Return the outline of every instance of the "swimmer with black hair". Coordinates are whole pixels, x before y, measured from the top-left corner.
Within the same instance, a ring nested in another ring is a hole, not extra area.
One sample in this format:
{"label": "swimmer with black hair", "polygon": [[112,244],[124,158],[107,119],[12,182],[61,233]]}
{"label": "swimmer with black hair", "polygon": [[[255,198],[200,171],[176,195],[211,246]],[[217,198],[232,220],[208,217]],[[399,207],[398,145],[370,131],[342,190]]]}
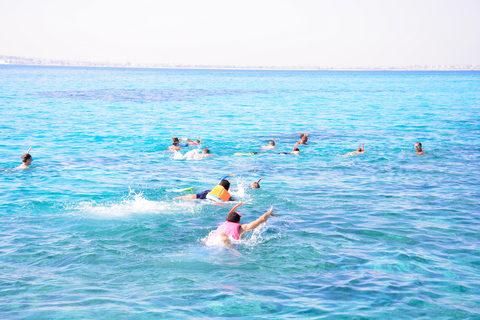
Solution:
{"label": "swimmer with black hair", "polygon": [[200,193],[196,194],[190,194],[185,196],[181,196],[173,198],[173,200],[189,200],[204,199],[208,199],[216,202],[221,201],[235,201],[233,197],[229,194],[230,182],[225,178],[220,181],[218,185],[211,190],[206,190]]}
{"label": "swimmer with black hair", "polygon": [[[230,210],[226,217],[226,221],[219,226],[212,234],[214,236],[218,236],[227,249],[234,250],[232,247],[232,240],[240,240],[244,235],[248,231],[254,230],[256,228],[267,221],[271,217],[277,217],[277,215],[273,213],[273,206],[264,214],[257,219],[252,222],[245,224],[240,224],[242,214],[234,210],[244,203],[240,203]],[[239,252],[235,250],[237,253]]]}
{"label": "swimmer with black hair", "polygon": [[168,151],[173,151],[182,150],[182,148],[178,145],[180,144],[180,140],[176,137],[173,137],[172,135],[172,144],[168,149]]}
{"label": "swimmer with black hair", "polygon": [[290,154],[299,155],[300,153],[300,151],[298,147],[297,146],[302,143],[298,142],[297,142],[293,148],[292,152],[282,152],[278,154],[285,155]]}
{"label": "swimmer with black hair", "polygon": [[364,153],[364,147],[362,142],[361,144],[361,149],[360,147],[355,150],[356,151],[349,152],[346,154],[344,155],[346,156],[350,156],[362,154]]}

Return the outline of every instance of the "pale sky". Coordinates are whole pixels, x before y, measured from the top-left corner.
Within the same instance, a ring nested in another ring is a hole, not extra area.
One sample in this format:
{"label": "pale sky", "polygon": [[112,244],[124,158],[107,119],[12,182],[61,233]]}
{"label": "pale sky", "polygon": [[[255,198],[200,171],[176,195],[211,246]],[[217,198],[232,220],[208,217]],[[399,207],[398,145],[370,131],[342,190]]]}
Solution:
{"label": "pale sky", "polygon": [[388,67],[422,65],[458,65],[469,64],[480,65],[480,0],[282,0],[133,0],[0,0],[0,55],[5,55],[99,62],[116,62],[254,66],[299,66],[310,65],[322,67]]}

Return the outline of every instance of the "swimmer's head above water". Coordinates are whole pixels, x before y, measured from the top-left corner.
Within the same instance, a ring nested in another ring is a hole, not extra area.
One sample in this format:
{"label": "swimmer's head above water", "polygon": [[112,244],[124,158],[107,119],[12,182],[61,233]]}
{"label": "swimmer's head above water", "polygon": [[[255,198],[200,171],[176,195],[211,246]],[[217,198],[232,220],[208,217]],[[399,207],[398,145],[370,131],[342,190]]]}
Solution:
{"label": "swimmer's head above water", "polygon": [[425,152],[422,149],[422,144],[420,142],[416,142],[414,146],[415,149],[417,154],[422,154]]}
{"label": "swimmer's head above water", "polygon": [[238,213],[234,211],[232,212],[230,212],[227,214],[226,221],[234,222],[235,223],[239,223],[241,218],[241,213]]}
{"label": "swimmer's head above water", "polygon": [[225,189],[226,190],[228,191],[230,187],[230,182],[226,179],[222,179],[224,180],[220,181],[219,185],[223,186]]}
{"label": "swimmer's head above water", "polygon": [[210,151],[207,147],[202,150],[202,155],[209,155],[210,153]]}
{"label": "swimmer's head above water", "polygon": [[26,153],[21,156],[21,157],[23,164],[27,166],[31,165],[32,161],[33,161],[33,157],[28,153]]}
{"label": "swimmer's head above water", "polygon": [[258,182],[252,182],[250,186],[252,188],[250,189],[255,189],[260,188],[260,186]]}

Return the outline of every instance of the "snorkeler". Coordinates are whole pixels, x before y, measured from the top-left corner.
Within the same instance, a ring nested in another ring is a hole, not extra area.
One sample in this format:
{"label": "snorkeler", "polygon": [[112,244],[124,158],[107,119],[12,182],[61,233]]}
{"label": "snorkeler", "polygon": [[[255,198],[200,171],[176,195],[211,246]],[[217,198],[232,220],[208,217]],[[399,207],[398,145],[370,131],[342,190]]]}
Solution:
{"label": "snorkeler", "polygon": [[290,154],[299,155],[300,153],[299,147],[298,149],[297,146],[302,143],[298,142],[297,142],[293,148],[292,152],[284,152],[278,153],[282,155]]}
{"label": "snorkeler", "polygon": [[208,148],[208,146],[206,147],[202,150],[201,157],[209,157],[213,156],[210,152],[210,150]]}
{"label": "snorkeler", "polygon": [[168,151],[172,151],[181,150],[183,149],[179,146],[180,141],[177,137],[173,137],[172,135],[172,144],[168,149]]}
{"label": "snorkeler", "polygon": [[33,158],[28,152],[21,156],[22,162],[22,164],[15,169],[25,169],[30,168],[28,167],[32,164]]}
{"label": "snorkeler", "polygon": [[254,221],[247,224],[240,224],[240,220],[242,216],[242,214],[234,210],[244,203],[240,203],[230,210],[226,217],[226,221],[219,226],[214,232],[214,235],[219,236],[222,242],[227,249],[232,249],[231,243],[231,239],[238,240],[248,231],[253,230],[268,220],[270,216],[278,217],[273,212],[273,206],[264,214]]}
{"label": "snorkeler", "polygon": [[272,139],[267,146],[262,146],[263,149],[274,149],[276,147],[275,138],[272,138]]}
{"label": "snorkeler", "polygon": [[[260,180],[251,183],[250,186],[251,187],[244,188],[245,190],[248,189],[258,189],[260,188],[260,184],[259,183],[263,178],[258,179]],[[231,188],[231,190],[237,190],[240,188]]]}
{"label": "snorkeler", "polygon": [[182,143],[181,145],[182,147],[194,145],[200,145],[202,141],[202,140],[198,135],[198,140],[192,140],[187,138],[185,139],[180,138],[179,140],[182,141],[187,141],[187,143]]}
{"label": "snorkeler", "polygon": [[414,146],[417,155],[422,155],[426,153],[422,150],[422,144],[420,142],[416,142]]}
{"label": "snorkeler", "polygon": [[361,149],[360,147],[355,150],[356,151],[349,152],[346,154],[344,155],[346,156],[350,156],[359,154],[363,154],[364,152],[364,147],[362,142],[361,147],[362,145]]}
{"label": "snorkeler", "polygon": [[301,141],[298,143],[301,144],[306,145],[308,140],[308,134],[306,133],[298,133],[300,136]]}
{"label": "snorkeler", "polygon": [[193,150],[189,151],[183,155],[178,151],[175,152],[174,159],[179,160],[183,160],[202,159],[208,157],[213,157],[212,153],[210,155],[210,151],[207,147],[203,149],[201,153],[198,153],[198,149]]}
{"label": "snorkeler", "polygon": [[221,201],[234,201],[233,196],[232,198],[228,191],[230,187],[230,183],[225,177],[220,181],[218,185],[211,190],[206,190],[200,193],[196,194],[192,194],[173,198],[173,200],[188,200],[203,199],[207,199],[212,200],[216,202]]}

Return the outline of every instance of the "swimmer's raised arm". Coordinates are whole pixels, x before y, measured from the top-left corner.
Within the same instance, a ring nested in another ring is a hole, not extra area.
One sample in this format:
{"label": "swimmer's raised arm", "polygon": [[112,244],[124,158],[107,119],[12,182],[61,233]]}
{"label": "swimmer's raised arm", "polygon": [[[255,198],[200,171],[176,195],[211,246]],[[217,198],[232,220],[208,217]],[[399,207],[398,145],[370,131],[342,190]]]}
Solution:
{"label": "swimmer's raised arm", "polygon": [[293,148],[292,152],[293,151],[295,151],[295,149],[300,143],[301,142],[297,142]]}
{"label": "swimmer's raised arm", "polygon": [[363,143],[361,143],[362,149],[361,153],[362,152],[364,152],[364,147]]}
{"label": "swimmer's raised arm", "polygon": [[263,223],[264,223],[268,220],[270,216],[274,216],[277,217],[277,215],[273,214],[273,206],[271,206],[270,210],[254,221],[250,223],[246,224],[242,224],[241,227],[242,232],[244,232],[255,229],[256,228]]}

